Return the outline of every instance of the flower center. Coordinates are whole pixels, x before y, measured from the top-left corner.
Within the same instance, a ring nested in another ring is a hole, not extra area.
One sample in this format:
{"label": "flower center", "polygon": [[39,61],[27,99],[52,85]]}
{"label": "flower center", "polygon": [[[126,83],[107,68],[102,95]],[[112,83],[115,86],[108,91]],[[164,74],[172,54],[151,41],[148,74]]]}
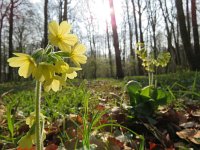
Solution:
{"label": "flower center", "polygon": [[58,34],[57,37],[59,41],[62,41],[62,35],[60,34]]}

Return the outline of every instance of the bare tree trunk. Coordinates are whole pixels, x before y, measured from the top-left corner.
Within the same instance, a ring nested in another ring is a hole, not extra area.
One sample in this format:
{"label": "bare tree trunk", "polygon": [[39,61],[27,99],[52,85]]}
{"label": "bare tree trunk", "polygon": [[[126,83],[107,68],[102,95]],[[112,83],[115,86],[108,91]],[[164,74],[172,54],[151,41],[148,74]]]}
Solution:
{"label": "bare tree trunk", "polygon": [[157,47],[156,34],[156,22],[157,21],[153,20],[151,26],[152,26],[153,36],[153,48],[154,54],[154,58],[157,58],[157,52],[158,54],[157,50],[158,52]]}
{"label": "bare tree trunk", "polygon": [[[7,81],[8,79],[7,80],[6,69],[6,59],[8,58],[4,57],[2,60],[3,60],[3,73],[4,71],[3,77],[3,81]],[[6,47],[4,43],[3,47],[3,51],[5,57],[6,56]]]}
{"label": "bare tree trunk", "polygon": [[191,6],[192,20],[193,37],[194,43],[194,50],[196,55],[200,56],[200,52],[199,41],[199,37],[198,26],[197,21],[196,8],[197,10],[196,5],[196,0],[191,0]]}
{"label": "bare tree trunk", "polygon": [[175,29],[174,24],[175,23],[171,22],[172,32],[174,40],[174,41],[176,48],[177,58],[179,62],[180,65],[182,65],[182,59],[184,58],[181,57],[180,50],[180,41],[179,43],[180,39],[179,41],[180,37],[179,30],[179,24],[177,20],[177,26],[176,24],[178,31],[177,29],[177,34],[175,33]]}
{"label": "bare tree trunk", "polygon": [[61,23],[62,19],[62,10],[63,4],[63,0],[59,0],[59,16],[58,20],[59,18],[59,23]]}
{"label": "bare tree trunk", "polygon": [[[13,40],[12,42],[13,36],[13,16],[14,2],[15,1],[11,0],[10,3],[10,7],[9,22],[9,58],[12,57],[13,53],[12,55],[13,51]],[[9,81],[13,79],[13,71],[12,67],[9,66],[8,79]]]}
{"label": "bare tree trunk", "polygon": [[135,11],[136,13],[135,4],[134,0],[131,0],[133,8],[133,15],[134,19],[135,31],[135,36],[136,42],[137,44],[139,40],[137,39],[139,39],[138,36],[138,28],[136,15]]}
{"label": "bare tree trunk", "polygon": [[117,78],[123,78],[124,76],[124,74],[122,68],[121,59],[119,45],[118,35],[117,30],[116,21],[114,8],[113,4],[113,0],[109,0],[110,9],[112,10],[111,15],[110,13],[111,18],[111,22],[113,34],[113,42],[115,50],[116,64],[116,74]]}
{"label": "bare tree trunk", "polygon": [[140,2],[142,1],[138,0],[137,0],[138,8],[139,22],[139,28],[140,38],[140,42],[143,43],[144,43],[143,37],[142,26],[142,17],[141,4]]}
{"label": "bare tree trunk", "polygon": [[89,12],[90,17],[89,19],[89,23],[88,21],[89,25],[89,31],[90,41],[91,53],[91,57],[92,59],[91,64],[94,70],[93,70],[92,74],[93,78],[96,78],[97,76],[97,67],[96,52],[96,45],[95,38],[94,33],[95,35],[94,23],[92,13],[90,9],[90,7],[88,1],[87,2],[87,8]]}
{"label": "bare tree trunk", "polygon": [[[139,32],[140,38],[139,42],[144,43],[143,37],[142,26],[142,16],[141,5],[140,1],[141,2],[140,0],[137,0],[138,9],[138,13],[139,19],[138,20],[139,28]],[[142,60],[138,58],[138,63],[139,75],[145,74],[144,73],[144,72],[142,68]]]}
{"label": "bare tree trunk", "polygon": [[2,43],[2,29],[3,25],[3,21],[1,18],[0,27],[0,84],[2,80],[2,47],[1,49]]}
{"label": "bare tree trunk", "polygon": [[189,65],[192,70],[200,70],[199,56],[200,55],[195,55],[192,50],[192,48],[190,40],[189,35],[187,31],[185,20],[184,12],[183,9],[183,5],[182,0],[175,0],[177,11],[178,18],[180,31],[181,36],[184,48],[188,61]]}
{"label": "bare tree trunk", "polygon": [[129,32],[129,41],[130,53],[131,57],[130,55],[131,70],[129,71],[131,71],[131,75],[135,74],[134,73],[134,62],[135,56],[133,48],[133,34],[132,27],[130,19],[129,10],[129,5],[127,0],[125,1],[126,3],[126,10],[128,22]]}
{"label": "bare tree trunk", "polygon": [[63,19],[64,20],[68,21],[68,17],[67,15],[68,11],[67,13],[68,7],[67,8],[68,4],[68,0],[64,0],[64,6]]}
{"label": "bare tree trunk", "polygon": [[110,73],[111,77],[115,77],[113,75],[113,70],[112,57],[110,43],[110,41],[108,27],[108,23],[106,20],[106,29],[107,43],[109,55],[109,61],[110,69]]}
{"label": "bare tree trunk", "polygon": [[[0,83],[2,80],[2,63],[3,65],[2,61],[3,63],[2,57],[3,59],[2,54],[3,54],[2,49],[2,37],[3,23],[5,16],[6,18],[7,13],[9,10],[9,8],[10,4],[4,4],[4,1],[2,0],[0,4]],[[6,7],[5,11],[3,11],[3,6],[5,8]]]}
{"label": "bare tree trunk", "polygon": [[[140,42],[139,41],[138,30],[138,25],[136,15],[135,3],[134,0],[131,0],[133,9],[133,15],[134,21],[135,31],[135,35],[136,43]],[[142,62],[138,56],[138,54],[137,56],[135,52],[136,66],[135,64],[136,68],[135,66],[136,70],[136,74],[138,75],[141,74],[139,75],[143,74],[142,66]],[[136,48],[135,50],[137,50]]]}
{"label": "bare tree trunk", "polygon": [[128,1],[126,0],[126,8],[128,20],[129,34],[129,39],[130,53],[133,58],[134,58],[133,44],[133,35],[132,28],[130,20],[129,9]]}
{"label": "bare tree trunk", "polygon": [[94,69],[93,76],[96,80],[97,76],[97,62],[96,55],[97,57],[96,50],[96,45],[94,35],[92,35],[92,39],[93,47],[94,48],[93,51],[93,55],[94,61],[93,59],[94,63],[93,61],[94,65],[93,63],[94,66]]}
{"label": "bare tree trunk", "polygon": [[46,47],[48,43],[48,0],[45,0],[44,3],[44,47]]}
{"label": "bare tree trunk", "polygon": [[[126,40],[127,42],[126,35],[126,23],[124,23],[124,24],[121,31],[123,41],[123,45],[122,48],[123,46],[122,53],[122,65],[124,70],[126,65],[126,59],[125,61],[126,57],[125,54],[126,56],[126,43],[127,45]],[[131,56],[130,56],[131,58],[133,57]],[[132,61],[131,63],[133,63]],[[132,68],[131,69],[132,71]]]}
{"label": "bare tree trunk", "polygon": [[147,6],[147,12],[149,17],[149,21],[152,31],[152,46],[153,50],[154,58],[157,58],[157,52],[158,54],[157,46],[156,33],[157,17],[157,10],[156,6],[155,1],[147,0],[146,4]]}
{"label": "bare tree trunk", "polygon": [[190,30],[191,26],[190,28],[190,19],[189,6],[189,0],[186,0],[186,12],[187,24],[187,28],[189,39],[191,39],[190,34],[191,33]]}
{"label": "bare tree trunk", "polygon": [[[169,25],[170,22],[172,22],[168,20],[170,20],[169,17],[168,9],[166,4],[166,0],[164,1],[165,9],[164,8],[161,0],[159,0],[160,5],[162,12],[163,18],[164,16],[165,27],[167,32],[167,36],[168,50],[171,54],[176,64],[176,65],[180,65],[180,61],[176,50],[173,48],[172,43],[172,35],[173,27],[171,27],[171,31]],[[171,24],[171,26],[175,26],[172,24]]]}

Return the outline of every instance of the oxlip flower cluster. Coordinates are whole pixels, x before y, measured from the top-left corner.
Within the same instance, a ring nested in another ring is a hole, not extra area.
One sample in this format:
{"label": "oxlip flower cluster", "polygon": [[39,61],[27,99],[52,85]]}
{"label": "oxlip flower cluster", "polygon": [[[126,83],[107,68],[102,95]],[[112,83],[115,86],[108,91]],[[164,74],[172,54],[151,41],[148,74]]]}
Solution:
{"label": "oxlip flower cluster", "polygon": [[[42,83],[44,90],[48,92],[52,89],[54,92],[61,90],[64,85],[65,87],[65,81],[68,79],[74,79],[77,75],[76,71],[81,70],[81,64],[86,64],[87,57],[85,56],[86,48],[83,44],[79,43],[77,36],[73,34],[70,34],[71,26],[67,21],[64,21],[59,24],[55,21],[51,21],[48,26],[49,33],[48,37],[49,43],[46,48],[38,50],[31,55],[26,54],[22,53],[14,53],[15,57],[9,58],[8,62],[11,67],[18,67],[18,73],[21,77],[27,78],[31,76]],[[74,67],[71,66],[65,61],[68,57],[74,65]]]}

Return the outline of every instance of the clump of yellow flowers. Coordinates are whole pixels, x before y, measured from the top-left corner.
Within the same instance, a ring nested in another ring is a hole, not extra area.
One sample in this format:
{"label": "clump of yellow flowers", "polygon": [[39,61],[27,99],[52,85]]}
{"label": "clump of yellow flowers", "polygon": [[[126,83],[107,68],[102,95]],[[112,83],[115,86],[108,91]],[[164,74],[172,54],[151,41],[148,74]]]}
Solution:
{"label": "clump of yellow flowers", "polygon": [[[37,150],[43,150],[43,142],[45,138],[45,132],[44,128],[45,116],[40,112],[41,90],[41,85],[43,85],[43,89],[47,92],[51,90],[51,89],[56,92],[62,89],[67,79],[74,79],[77,75],[77,71],[81,70],[81,64],[86,64],[87,57],[85,56],[86,48],[83,44],[79,43],[77,36],[73,34],[70,34],[71,26],[67,21],[64,21],[59,24],[55,21],[51,21],[48,26],[49,33],[48,38],[50,43],[44,49],[42,48],[37,50],[31,55],[26,54],[22,53],[14,53],[15,57],[9,58],[8,60],[9,66],[14,67],[18,67],[18,75],[27,78],[31,76],[36,79],[35,102],[35,111],[31,113],[29,117],[25,120],[30,129],[18,142],[19,148],[26,149],[30,149],[34,143]],[[65,59],[70,59],[72,63],[67,63]],[[74,67],[70,66],[73,62]]]}
{"label": "clump of yellow flowers", "polygon": [[[64,21],[59,24],[55,21],[51,21],[48,26],[49,33],[48,37],[49,43],[45,49],[40,49],[33,53],[31,56],[27,54],[21,53],[13,53],[17,57],[8,58],[8,62],[11,67],[19,67],[18,74],[23,77],[27,78],[31,76],[42,83],[44,90],[48,92],[52,89],[54,92],[61,90],[64,85],[65,87],[65,82],[68,78],[71,79],[75,78],[77,75],[76,71],[81,70],[80,64],[85,64],[87,59],[85,55],[86,47],[78,42],[77,36],[73,34],[70,34],[71,26],[67,21]],[[72,61],[75,65],[75,67],[72,67],[64,61],[68,58]],[[59,47],[59,51],[55,51],[55,47]]]}

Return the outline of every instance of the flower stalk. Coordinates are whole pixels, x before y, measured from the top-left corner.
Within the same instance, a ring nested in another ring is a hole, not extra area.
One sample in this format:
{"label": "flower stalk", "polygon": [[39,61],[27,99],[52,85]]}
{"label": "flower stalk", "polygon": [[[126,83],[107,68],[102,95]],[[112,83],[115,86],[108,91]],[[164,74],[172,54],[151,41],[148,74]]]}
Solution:
{"label": "flower stalk", "polygon": [[40,109],[41,93],[41,82],[36,80],[36,84],[35,95],[35,103],[36,119],[36,124],[35,129],[36,137],[35,135],[36,139],[36,149],[38,150],[42,150],[43,148],[42,149],[41,138],[41,134],[40,119]]}

